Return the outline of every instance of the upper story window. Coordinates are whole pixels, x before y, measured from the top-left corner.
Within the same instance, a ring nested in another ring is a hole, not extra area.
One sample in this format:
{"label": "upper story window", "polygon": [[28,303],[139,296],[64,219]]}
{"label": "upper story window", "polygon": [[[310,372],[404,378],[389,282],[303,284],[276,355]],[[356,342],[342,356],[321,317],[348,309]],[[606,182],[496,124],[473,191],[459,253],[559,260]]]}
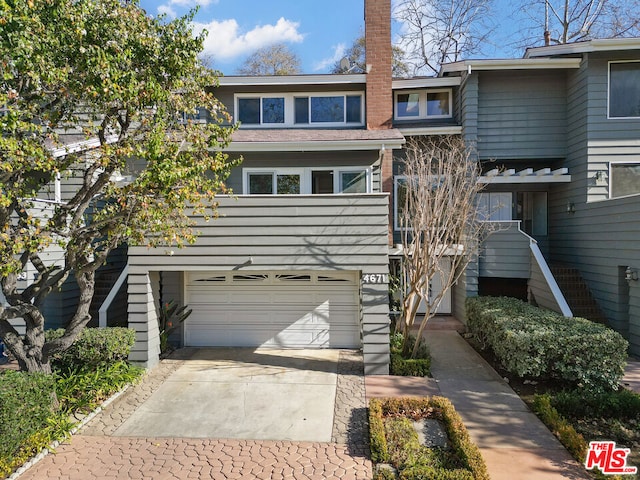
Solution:
{"label": "upper story window", "polygon": [[395,97],[395,120],[401,120],[443,118],[452,118],[452,93],[451,89],[429,89],[431,90],[409,91],[404,91],[396,92]]}
{"label": "upper story window", "polygon": [[236,94],[236,118],[242,125],[254,127],[259,126],[298,127],[321,126],[363,126],[364,109],[363,92],[338,93],[340,92],[323,94],[287,94],[275,96],[248,94]]}
{"label": "upper story window", "polygon": [[244,194],[323,194],[346,193],[371,193],[371,169],[358,167],[340,167],[338,168],[275,168],[271,169],[249,168],[243,170],[244,183],[243,188]]}
{"label": "upper story window", "polygon": [[633,195],[640,194],[640,162],[628,163],[610,163],[610,198],[615,198]]}
{"label": "upper story window", "polygon": [[243,124],[250,125],[273,124],[282,124],[285,122],[284,97],[248,97],[246,98],[238,98],[237,104],[238,120]]}
{"label": "upper story window", "polygon": [[636,118],[640,117],[640,61],[632,61],[628,62],[609,62],[609,93],[608,118]]}

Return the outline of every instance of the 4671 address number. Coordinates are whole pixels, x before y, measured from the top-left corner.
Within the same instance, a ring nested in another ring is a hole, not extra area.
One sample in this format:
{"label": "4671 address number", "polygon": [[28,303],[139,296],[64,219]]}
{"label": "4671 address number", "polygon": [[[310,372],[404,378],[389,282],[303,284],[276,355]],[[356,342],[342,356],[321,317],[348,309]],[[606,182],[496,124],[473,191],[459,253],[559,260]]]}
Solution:
{"label": "4671 address number", "polygon": [[388,274],[363,274],[362,277],[362,283],[365,284],[384,284],[388,283]]}

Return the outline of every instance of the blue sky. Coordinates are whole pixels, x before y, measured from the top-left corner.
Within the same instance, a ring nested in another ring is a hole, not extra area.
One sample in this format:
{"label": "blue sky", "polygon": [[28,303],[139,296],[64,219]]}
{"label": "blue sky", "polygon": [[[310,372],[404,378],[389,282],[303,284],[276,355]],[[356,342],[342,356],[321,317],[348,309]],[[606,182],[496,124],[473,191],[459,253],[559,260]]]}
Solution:
{"label": "blue sky", "polygon": [[[205,46],[205,53],[213,59],[213,66],[227,75],[233,75],[246,57],[258,49],[279,42],[285,42],[301,59],[303,73],[328,73],[335,62],[344,56],[344,52],[364,30],[364,0],[154,0],[141,0],[140,5],[152,16],[163,12],[172,18],[183,15],[196,5],[200,7],[194,21],[195,30],[205,28],[209,33]],[[486,53],[490,56],[507,56],[511,54],[491,48]],[[502,7],[498,11],[508,9],[508,0],[498,0]]]}

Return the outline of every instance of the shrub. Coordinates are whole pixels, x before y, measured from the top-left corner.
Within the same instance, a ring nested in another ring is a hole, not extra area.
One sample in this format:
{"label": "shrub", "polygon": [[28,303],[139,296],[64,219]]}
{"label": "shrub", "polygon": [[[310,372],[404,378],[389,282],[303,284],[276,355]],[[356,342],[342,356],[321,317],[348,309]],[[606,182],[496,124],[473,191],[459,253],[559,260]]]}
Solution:
{"label": "shrub", "polygon": [[532,406],[534,412],[556,436],[565,447],[571,453],[573,457],[582,462],[584,462],[588,448],[587,442],[558,412],[552,405],[550,395],[535,395]]}
{"label": "shrub", "polygon": [[56,384],[56,392],[62,408],[67,414],[80,413],[88,413],[97,407],[105,400],[128,384],[137,381],[144,369],[120,361],[115,363],[99,367],[92,371],[81,369],[66,371],[60,375]]}
{"label": "shrub", "polygon": [[[135,330],[119,327],[111,327],[107,328],[84,328],[72,346],[65,351],[54,355],[52,359],[52,367],[61,370],[72,370],[83,369],[92,370],[111,363],[126,360],[135,341]],[[46,340],[50,341],[63,335],[64,329],[46,331]]]}
{"label": "shrub", "polygon": [[416,465],[400,471],[399,480],[474,480],[474,476],[470,471],[462,469],[446,470],[420,465]]}
{"label": "shrub", "polygon": [[[47,419],[53,415],[52,403],[54,387],[54,376],[34,373],[17,372],[8,370],[0,373],[0,423],[2,431],[0,438],[0,471],[12,468],[12,460],[20,450],[21,446],[25,440],[38,434],[47,424]],[[8,474],[10,471],[1,473]]]}
{"label": "shrub", "polygon": [[[405,358],[402,353],[404,342],[404,338],[402,334],[397,332],[391,336],[390,343],[390,372],[392,375],[405,376],[431,376],[430,368],[431,360],[429,351],[425,341],[421,339],[416,358]],[[416,336],[409,336],[407,345],[408,351],[412,351],[416,341]]]}
{"label": "shrub", "polygon": [[491,348],[503,367],[508,371],[521,377],[528,376],[543,379],[555,379],[571,382],[575,385],[597,390],[616,389],[624,372],[628,342],[621,335],[605,326],[580,318],[566,318],[554,312],[534,307],[516,299],[503,297],[476,297],[467,299],[466,304],[468,320],[467,326],[482,348]]}
{"label": "shrub", "polygon": [[385,463],[389,461],[388,449],[386,440],[384,427],[381,401],[377,399],[371,399],[369,407],[369,419],[370,441],[371,458],[374,463]]}
{"label": "shrub", "polygon": [[557,393],[551,400],[551,405],[563,415],[574,418],[591,418],[596,417],[622,419],[630,419],[640,417],[640,394],[624,389],[616,391],[608,392],[566,391]]}

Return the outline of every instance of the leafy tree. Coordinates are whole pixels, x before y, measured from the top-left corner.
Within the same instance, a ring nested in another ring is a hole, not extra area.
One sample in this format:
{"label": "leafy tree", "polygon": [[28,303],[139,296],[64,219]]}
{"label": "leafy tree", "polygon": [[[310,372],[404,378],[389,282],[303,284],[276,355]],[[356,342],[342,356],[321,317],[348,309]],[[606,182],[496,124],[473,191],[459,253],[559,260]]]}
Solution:
{"label": "leafy tree", "polygon": [[[366,69],[365,52],[365,37],[361,34],[345,52],[345,58],[347,58],[349,67],[345,68],[339,60],[334,64],[331,70],[332,74],[357,73],[365,73]],[[409,67],[403,62],[404,52],[399,46],[392,45],[392,72],[394,77],[399,78],[409,76]]]}
{"label": "leafy tree", "polygon": [[[50,356],[68,348],[90,319],[89,309],[95,286],[95,274],[113,248],[125,242],[153,245],[182,245],[195,239],[189,214],[194,211],[208,217],[215,214],[214,194],[224,190],[224,181],[232,164],[219,150],[228,143],[231,131],[218,123],[226,115],[221,105],[205,87],[216,84],[215,74],[201,66],[196,57],[202,49],[203,36],[193,37],[190,25],[192,15],[169,22],[148,18],[135,0],[0,0],[0,243],[0,285],[8,305],[0,308],[0,336],[24,370],[50,372]],[[72,275],[80,290],[76,309],[62,336],[45,343],[42,307],[47,294],[58,289]],[[58,178],[76,188],[62,200],[42,202]],[[184,120],[201,106],[209,112],[212,122],[205,124]],[[23,289],[18,289],[18,276],[28,268],[35,268],[39,275]],[[86,143],[94,142],[93,148],[82,153],[67,147],[69,135]],[[26,325],[26,335],[22,339],[8,320],[22,317]],[[54,248],[62,252],[63,258],[55,264],[47,263],[47,251]],[[124,175],[133,173],[133,180],[126,184],[116,181]]]}
{"label": "leafy tree", "polygon": [[300,73],[300,58],[293,52],[289,48],[285,43],[280,43],[259,49],[247,58],[237,72],[242,75],[251,75],[255,76],[264,75],[292,75]]}
{"label": "leafy tree", "polygon": [[400,33],[400,44],[406,54],[406,61],[410,66],[413,74],[438,74],[441,64],[457,61],[467,56],[479,53],[489,37],[492,29],[488,23],[490,16],[491,0],[401,0],[394,11],[395,18],[404,25]]}
{"label": "leafy tree", "polygon": [[528,19],[529,27],[522,31],[523,35],[520,43],[524,46],[530,46],[538,44],[542,41],[546,31],[548,35],[544,43],[553,44],[564,44],[587,40],[595,38],[630,37],[640,35],[640,1],[636,0],[536,0],[522,5],[521,10]]}

